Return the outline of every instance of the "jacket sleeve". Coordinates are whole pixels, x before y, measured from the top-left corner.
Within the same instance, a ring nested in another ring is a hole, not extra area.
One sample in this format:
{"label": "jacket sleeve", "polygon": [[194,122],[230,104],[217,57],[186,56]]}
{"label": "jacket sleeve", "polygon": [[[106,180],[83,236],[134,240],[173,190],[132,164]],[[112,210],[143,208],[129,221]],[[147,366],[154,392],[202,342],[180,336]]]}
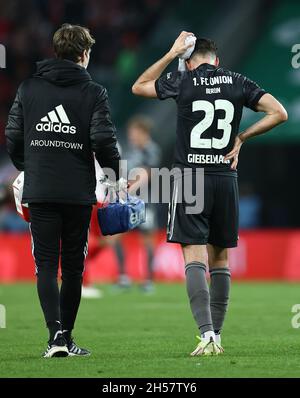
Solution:
{"label": "jacket sleeve", "polygon": [[22,104],[21,99],[20,88],[19,88],[16,95],[15,99],[11,108],[8,116],[8,120],[5,131],[7,150],[13,163],[18,170],[23,171],[24,169],[24,120]]}
{"label": "jacket sleeve", "polygon": [[98,94],[92,116],[90,127],[90,131],[91,147],[95,155],[98,162],[102,168],[110,168],[115,172],[117,181],[119,178],[119,166],[120,156],[117,144],[117,139],[115,133],[115,127],[112,122],[111,118],[107,92],[106,89],[102,89]]}

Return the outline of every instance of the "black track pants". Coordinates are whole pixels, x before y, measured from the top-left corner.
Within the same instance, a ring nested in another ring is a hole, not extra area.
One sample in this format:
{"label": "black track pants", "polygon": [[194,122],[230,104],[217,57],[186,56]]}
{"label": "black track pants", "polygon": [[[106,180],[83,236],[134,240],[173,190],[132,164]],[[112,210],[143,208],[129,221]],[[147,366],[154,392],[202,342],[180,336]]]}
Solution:
{"label": "black track pants", "polygon": [[[80,205],[37,203],[29,204],[30,216],[30,226],[32,237],[32,252],[36,263],[37,285],[39,298],[44,314],[46,322],[56,321],[60,321],[63,329],[69,330],[73,329],[80,301],[81,295],[82,274],[84,269],[84,260],[87,254],[87,248],[88,230],[90,221],[92,205]],[[60,292],[58,287],[57,278],[59,260],[61,261],[62,281]]]}

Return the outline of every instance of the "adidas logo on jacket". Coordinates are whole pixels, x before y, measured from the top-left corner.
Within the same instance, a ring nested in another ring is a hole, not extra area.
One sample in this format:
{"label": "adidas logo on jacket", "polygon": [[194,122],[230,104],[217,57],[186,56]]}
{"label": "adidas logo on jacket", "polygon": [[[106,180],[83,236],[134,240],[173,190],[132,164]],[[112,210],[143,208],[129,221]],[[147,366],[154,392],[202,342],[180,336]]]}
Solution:
{"label": "adidas logo on jacket", "polygon": [[41,118],[41,123],[36,124],[36,130],[39,131],[52,132],[50,131],[58,132],[74,134],[76,133],[76,126],[72,126],[66,113],[64,109],[62,104],[55,107],[55,110],[50,111],[47,116]]}

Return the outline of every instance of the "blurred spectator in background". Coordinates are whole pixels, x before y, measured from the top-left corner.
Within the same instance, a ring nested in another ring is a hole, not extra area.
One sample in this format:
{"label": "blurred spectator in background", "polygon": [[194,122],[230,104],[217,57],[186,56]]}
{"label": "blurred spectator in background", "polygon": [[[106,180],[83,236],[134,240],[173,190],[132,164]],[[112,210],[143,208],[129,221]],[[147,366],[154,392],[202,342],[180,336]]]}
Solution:
{"label": "blurred spectator in background", "polygon": [[[144,172],[133,186],[134,193],[145,185],[147,185],[148,198],[150,202],[151,194],[151,168],[160,167],[161,152],[160,147],[151,139],[152,121],[144,115],[138,115],[131,118],[128,122],[127,127],[128,147],[123,159],[127,160],[127,164],[128,172],[135,168],[142,168]],[[102,236],[97,221],[97,207],[94,206],[90,229],[89,248],[88,260],[100,252],[104,247],[111,246],[116,253],[119,274],[117,286],[123,289],[131,287],[131,281],[126,272],[125,265],[125,258],[122,243],[122,234],[110,236]],[[155,242],[155,233],[158,229],[157,222],[157,204],[146,203],[146,222],[139,227],[143,239],[143,243],[147,254],[147,268],[146,279],[142,285],[142,290],[147,293],[151,293],[154,289],[153,280],[153,262]],[[89,280],[89,266],[87,265],[84,278],[83,297],[88,298],[100,298],[101,294],[98,289],[90,285]],[[99,207],[105,202],[106,193],[101,184],[97,184],[96,194]],[[103,172],[96,161],[96,177],[98,182]]]}
{"label": "blurred spectator in background", "polygon": [[[151,182],[151,168],[156,168],[160,166],[161,156],[161,150],[157,143],[152,140],[151,135],[151,131],[153,126],[152,121],[145,116],[138,115],[131,118],[127,125],[128,147],[124,157],[128,163],[128,171],[137,168],[142,168],[144,171],[135,185],[134,183],[132,187],[136,193],[137,186],[141,188],[147,184],[148,186],[148,202],[150,202]],[[142,224],[139,228],[143,238],[143,242],[147,253],[147,277],[142,287],[144,291],[148,293],[152,292],[154,288],[153,283],[153,263],[155,240],[155,233],[158,228],[157,223],[157,205],[153,203],[146,203],[146,222]],[[130,284],[124,265],[124,260],[123,251],[119,241],[117,241],[116,250],[119,260],[119,273],[120,271],[119,283],[121,286]]]}
{"label": "blurred spectator in background", "polygon": [[53,56],[51,44],[51,38],[57,27],[66,22],[79,24],[90,27],[96,42],[90,67],[92,75],[102,83],[109,87],[109,81],[115,81],[117,77],[121,79],[130,79],[132,74],[136,75],[136,53],[140,45],[151,30],[155,28],[163,9],[168,6],[169,0],[107,0],[12,0],[6,1],[0,0],[0,43],[7,47],[7,68],[0,73],[0,153],[4,140],[4,127],[9,109],[13,100],[14,94],[20,82],[32,74],[35,69],[35,62]]}
{"label": "blurred spectator in background", "polygon": [[258,194],[254,192],[254,187],[249,183],[241,183],[240,186],[240,193],[239,208],[240,206],[239,224],[241,229],[247,229],[259,227],[261,224],[261,214],[262,202]]}

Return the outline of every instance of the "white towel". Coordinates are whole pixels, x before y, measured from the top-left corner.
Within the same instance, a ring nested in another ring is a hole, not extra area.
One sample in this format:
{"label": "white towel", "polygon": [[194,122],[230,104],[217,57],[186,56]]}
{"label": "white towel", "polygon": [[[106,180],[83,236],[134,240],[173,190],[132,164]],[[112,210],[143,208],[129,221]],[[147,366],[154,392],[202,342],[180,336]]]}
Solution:
{"label": "white towel", "polygon": [[194,50],[196,41],[196,37],[193,35],[189,35],[185,40],[185,44],[189,44],[192,43],[193,45],[186,50],[181,56],[180,54],[178,65],[178,70],[181,71],[187,71],[185,61],[190,58],[191,55]]}

